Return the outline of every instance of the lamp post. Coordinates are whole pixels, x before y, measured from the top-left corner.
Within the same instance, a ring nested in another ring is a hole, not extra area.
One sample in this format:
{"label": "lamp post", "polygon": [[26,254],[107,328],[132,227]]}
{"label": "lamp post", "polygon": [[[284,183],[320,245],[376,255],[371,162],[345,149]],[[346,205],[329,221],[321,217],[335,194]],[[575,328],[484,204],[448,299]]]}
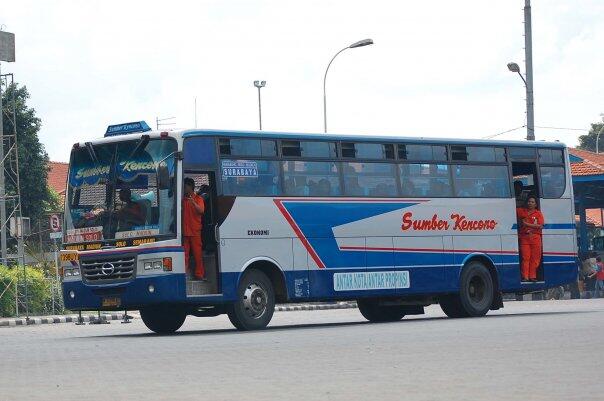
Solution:
{"label": "lamp post", "polygon": [[333,56],[326,69],[324,77],[323,89],[324,105],[324,132],[327,133],[327,121],[326,100],[326,79],[330,66],[336,57],[345,50],[350,49],[367,46],[367,45],[371,45],[374,43],[372,39],[363,39],[365,40],[358,41],[344,48],[339,51]]}
{"label": "lamp post", "polygon": [[266,83],[266,81],[260,81],[256,80],[255,82],[254,80],[254,85],[258,90],[258,98],[259,118],[259,130],[262,130],[262,126],[261,109],[261,88],[265,87]]}
{"label": "lamp post", "polygon": [[532,83],[530,86],[524,76],[520,73],[520,69],[517,63],[511,62],[507,64],[509,71],[518,73],[525,85],[526,91],[526,102],[527,124],[527,140],[535,140],[534,129],[534,113],[533,102]]}
{"label": "lamp post", "polygon": [[596,154],[599,154],[599,139],[600,135],[604,130],[604,113],[601,113],[600,115],[602,119],[603,123],[603,124],[596,136]]}

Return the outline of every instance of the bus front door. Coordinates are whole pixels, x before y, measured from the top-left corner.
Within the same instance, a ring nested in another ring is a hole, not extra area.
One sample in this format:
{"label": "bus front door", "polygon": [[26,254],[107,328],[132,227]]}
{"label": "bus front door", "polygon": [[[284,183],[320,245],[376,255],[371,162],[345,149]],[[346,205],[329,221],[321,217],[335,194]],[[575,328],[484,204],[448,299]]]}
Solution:
{"label": "bus front door", "polygon": [[[187,274],[187,296],[196,296],[220,293],[220,275],[217,240],[215,236],[216,216],[216,188],[215,173],[212,171],[185,171],[184,176],[192,178],[195,182],[195,192],[204,199],[205,211],[202,220],[202,230],[201,234],[202,240],[203,263],[205,272],[205,280],[202,281],[194,279],[191,274]],[[193,261],[191,260],[187,270],[191,273],[194,269]]]}

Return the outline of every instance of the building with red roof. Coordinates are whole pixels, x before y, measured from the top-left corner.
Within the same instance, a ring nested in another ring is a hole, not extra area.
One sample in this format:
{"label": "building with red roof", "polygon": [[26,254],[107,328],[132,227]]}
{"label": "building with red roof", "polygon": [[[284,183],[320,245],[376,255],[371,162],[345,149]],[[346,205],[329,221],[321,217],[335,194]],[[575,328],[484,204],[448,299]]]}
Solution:
{"label": "building with red roof", "polygon": [[66,188],[68,172],[68,163],[50,161],[48,171],[47,185],[53,190],[57,192],[60,196],[62,201],[64,201],[66,192]]}

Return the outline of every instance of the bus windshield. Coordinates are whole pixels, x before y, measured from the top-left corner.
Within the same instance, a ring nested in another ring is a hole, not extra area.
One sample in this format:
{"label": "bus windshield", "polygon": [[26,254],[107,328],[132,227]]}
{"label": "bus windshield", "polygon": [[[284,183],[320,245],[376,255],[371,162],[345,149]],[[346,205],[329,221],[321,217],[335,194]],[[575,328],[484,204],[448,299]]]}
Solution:
{"label": "bus windshield", "polygon": [[[131,238],[166,236],[175,236],[175,163],[176,141],[169,139],[151,139],[143,137],[138,140],[92,145],[77,148],[72,151],[68,185],[65,224],[66,228],[65,243],[126,241]],[[158,188],[156,166],[163,161],[167,164],[170,180],[167,188]]]}

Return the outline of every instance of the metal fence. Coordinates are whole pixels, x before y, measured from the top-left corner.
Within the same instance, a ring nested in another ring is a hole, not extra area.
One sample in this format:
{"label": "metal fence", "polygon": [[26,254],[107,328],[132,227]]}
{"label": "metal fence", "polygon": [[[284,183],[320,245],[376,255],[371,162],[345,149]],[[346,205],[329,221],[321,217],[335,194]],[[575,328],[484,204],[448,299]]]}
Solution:
{"label": "metal fence", "polygon": [[32,281],[21,278],[9,280],[0,280],[0,317],[16,317],[38,315],[55,315],[65,313],[62,296],[61,285],[60,280],[56,278],[46,278],[34,284]]}

